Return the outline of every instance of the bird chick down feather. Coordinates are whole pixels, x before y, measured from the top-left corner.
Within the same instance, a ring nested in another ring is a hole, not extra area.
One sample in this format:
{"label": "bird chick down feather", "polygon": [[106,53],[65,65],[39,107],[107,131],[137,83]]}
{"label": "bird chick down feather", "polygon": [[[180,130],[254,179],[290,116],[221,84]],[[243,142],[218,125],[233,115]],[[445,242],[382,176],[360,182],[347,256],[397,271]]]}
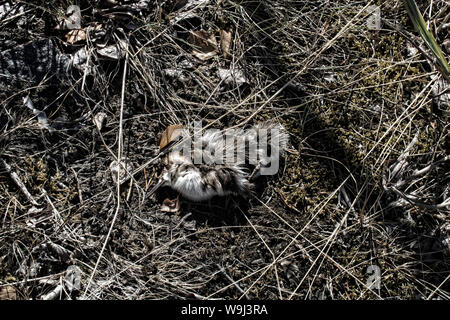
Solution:
{"label": "bird chick down feather", "polygon": [[[244,153],[240,155],[243,161],[232,163],[217,161],[217,154],[219,149],[221,154],[231,151],[236,158],[240,150],[234,145],[230,146],[223,137],[222,132],[218,131],[207,131],[196,140],[198,148],[194,147],[190,153],[182,152],[182,148],[175,148],[166,155],[164,161],[164,167],[157,185],[152,189],[151,193],[161,186],[167,186],[177,191],[185,198],[192,201],[206,201],[215,196],[238,195],[248,198],[255,185],[251,182],[254,177],[259,175],[259,171],[270,164],[273,154],[278,153],[281,157],[288,144],[288,135],[280,124],[266,122],[257,125],[251,129],[244,132],[240,131],[233,133],[235,138],[243,139],[246,146],[254,146],[252,154],[246,147]],[[261,133],[268,136],[264,145],[258,144]],[[190,138],[189,132],[186,128],[180,136]],[[193,160],[199,156],[203,161],[199,164]],[[250,159],[251,154],[256,155],[256,159]]]}

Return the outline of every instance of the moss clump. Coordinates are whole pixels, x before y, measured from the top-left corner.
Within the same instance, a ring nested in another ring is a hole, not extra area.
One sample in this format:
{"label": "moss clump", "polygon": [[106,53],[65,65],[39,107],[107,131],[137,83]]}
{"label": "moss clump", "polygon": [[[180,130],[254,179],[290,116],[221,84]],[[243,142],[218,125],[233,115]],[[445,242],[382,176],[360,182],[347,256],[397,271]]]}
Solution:
{"label": "moss clump", "polygon": [[14,282],[18,280],[9,272],[9,270],[7,264],[5,263],[0,259],[0,284],[3,283]]}
{"label": "moss clump", "polygon": [[61,181],[62,177],[59,172],[52,173],[47,164],[42,158],[37,159],[30,157],[25,159],[27,174],[24,178],[24,182],[29,186],[29,190],[34,194],[41,194],[44,188],[50,197],[61,201],[61,204],[72,201],[77,195],[76,187],[72,184],[67,185]]}
{"label": "moss clump", "polygon": [[48,171],[47,167],[42,158],[40,158],[36,161],[33,157],[27,157],[25,161],[28,175],[24,177],[24,181],[31,187],[30,191],[33,191],[34,193],[38,193],[42,191],[42,187],[45,185],[48,180]]}
{"label": "moss clump", "polygon": [[[327,164],[319,158],[308,158],[291,155],[286,158],[287,164],[282,181],[281,191],[286,201],[293,206],[300,210],[304,210],[308,211],[316,206],[327,197],[336,188],[336,182]],[[329,178],[323,179],[324,175]]]}

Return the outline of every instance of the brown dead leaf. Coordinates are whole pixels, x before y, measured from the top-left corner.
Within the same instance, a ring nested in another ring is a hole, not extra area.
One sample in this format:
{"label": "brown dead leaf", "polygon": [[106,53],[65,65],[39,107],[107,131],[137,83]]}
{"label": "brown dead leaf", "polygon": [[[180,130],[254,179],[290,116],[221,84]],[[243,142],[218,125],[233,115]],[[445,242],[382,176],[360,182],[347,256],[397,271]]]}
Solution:
{"label": "brown dead leaf", "polygon": [[218,44],[214,36],[203,30],[198,31],[191,31],[188,38],[188,42],[193,46],[192,54],[199,59],[203,61],[207,60],[211,58],[218,53]]}
{"label": "brown dead leaf", "polygon": [[0,288],[0,300],[17,300],[17,296],[16,289],[12,286],[5,286],[7,287]]}
{"label": "brown dead leaf", "polygon": [[171,125],[167,127],[165,131],[162,134],[160,140],[159,149],[160,151],[166,147],[169,143],[175,140],[181,135],[181,131],[184,127],[180,124],[174,124],[176,125]]}
{"label": "brown dead leaf", "polygon": [[107,47],[97,49],[97,52],[98,56],[104,59],[117,60],[121,59],[121,58],[125,57],[126,53],[125,50],[123,50],[121,46],[117,44],[112,44],[114,45],[105,46]]}
{"label": "brown dead leaf", "polygon": [[76,30],[72,30],[68,32],[65,36],[66,38],[66,42],[70,44],[73,44],[81,41],[85,41],[87,35],[85,30],[83,29],[78,29]]}
{"label": "brown dead leaf", "polygon": [[98,37],[99,32],[101,35],[103,26],[100,24],[96,23],[94,24],[82,29],[77,29],[71,30],[65,35],[67,43],[72,44],[79,42],[86,41],[87,37],[88,32],[91,37]]}
{"label": "brown dead leaf", "polygon": [[232,37],[232,33],[229,31],[224,30],[220,30],[220,42],[223,55],[225,59],[229,56],[230,56],[230,52]]}
{"label": "brown dead leaf", "polygon": [[171,200],[167,198],[163,201],[163,203],[161,207],[161,211],[164,212],[174,213],[179,211],[180,207],[179,200],[178,198]]}

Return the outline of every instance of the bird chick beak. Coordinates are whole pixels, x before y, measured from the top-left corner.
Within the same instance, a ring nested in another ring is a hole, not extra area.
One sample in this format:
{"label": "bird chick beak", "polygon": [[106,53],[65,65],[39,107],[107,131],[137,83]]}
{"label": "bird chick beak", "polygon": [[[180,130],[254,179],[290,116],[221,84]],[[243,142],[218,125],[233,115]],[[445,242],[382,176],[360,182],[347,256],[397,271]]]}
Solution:
{"label": "bird chick beak", "polygon": [[162,180],[161,178],[150,191],[149,194],[149,196],[153,194],[161,187],[164,182],[163,178]]}

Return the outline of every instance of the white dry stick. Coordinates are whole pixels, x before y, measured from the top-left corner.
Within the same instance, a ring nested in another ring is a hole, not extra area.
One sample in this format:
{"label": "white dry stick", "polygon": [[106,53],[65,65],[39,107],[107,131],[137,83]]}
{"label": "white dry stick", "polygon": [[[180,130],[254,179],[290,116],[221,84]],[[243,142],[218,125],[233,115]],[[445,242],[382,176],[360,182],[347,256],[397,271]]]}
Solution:
{"label": "white dry stick", "polygon": [[[345,185],[341,188],[340,192],[342,195],[346,204],[354,215],[355,217],[360,219],[360,222],[363,227],[364,225],[364,220],[360,212],[360,215],[358,215],[358,214],[352,205],[352,203],[348,194],[345,189]],[[347,225],[347,221],[345,221],[345,228]]]}
{"label": "white dry stick", "polygon": [[216,264],[217,266],[224,275],[238,290],[239,291],[244,295],[247,300],[250,300],[249,296],[246,293],[245,295],[245,291],[240,287],[238,283],[233,280],[227,273],[224,267],[223,267],[218,264]]}
{"label": "white dry stick", "polygon": [[410,151],[418,141],[418,132],[417,132],[414,137],[413,139],[408,145],[403,152],[399,157],[392,171],[391,177],[393,178],[397,176],[397,174],[401,173],[402,169],[404,168],[407,163],[406,159],[409,155]]}
{"label": "white dry stick", "polygon": [[49,243],[45,244],[47,248],[48,248],[55,252],[63,261],[66,261],[70,259],[70,255],[73,253],[71,251],[58,244],[51,242],[47,242]]}
{"label": "white dry stick", "polygon": [[[84,92],[84,88],[86,80],[86,78],[90,70],[89,71],[90,57],[90,50],[89,50],[86,45],[85,49],[86,51],[86,59],[85,66],[86,66],[83,71],[83,76],[81,88],[81,91]],[[89,31],[88,33],[88,38],[89,36]]]}
{"label": "white dry stick", "polygon": [[12,170],[11,166],[4,161],[4,159],[1,159],[2,164],[10,175],[10,176],[25,196],[31,204],[35,206],[40,206],[29,192],[26,187],[17,174],[13,171]]}
{"label": "white dry stick", "polygon": [[405,204],[413,205],[424,208],[437,209],[445,209],[450,203],[450,198],[446,198],[440,204],[428,204],[421,202],[419,197],[412,192],[407,193],[400,189],[406,185],[411,186],[418,182],[422,177],[441,163],[450,160],[450,156],[446,156],[442,159],[438,160],[423,168],[414,170],[408,177],[402,178],[401,175],[407,169],[408,163],[406,159],[409,155],[410,151],[418,141],[418,134],[417,132],[412,140],[398,158],[396,162],[392,165],[382,179],[382,184],[385,191],[391,191],[401,198],[393,203],[400,205],[407,205]]}
{"label": "white dry stick", "polygon": [[64,221],[59,212],[54,205],[45,189],[42,189],[44,195],[48,203],[51,207],[54,220],[57,227],[57,228],[61,227],[64,223]]}
{"label": "white dry stick", "polygon": [[436,289],[431,293],[430,294],[426,299],[426,300],[430,300],[436,293],[436,292],[440,291],[440,288],[450,279],[450,275],[449,275],[436,287],[435,287]]}
{"label": "white dry stick", "polygon": [[69,292],[73,292],[75,290],[80,290],[81,274],[81,270],[78,266],[74,265],[72,265],[68,267],[64,276],[64,282],[66,287]]}
{"label": "white dry stick", "polygon": [[56,288],[47,294],[41,297],[42,300],[55,300],[60,297],[63,290],[63,285],[61,284],[59,284]]}
{"label": "white dry stick", "polygon": [[[117,191],[117,206],[109,229],[94,268],[92,272],[89,280],[83,295],[83,299],[86,299],[86,296],[103,254],[109,239],[112,231],[120,209],[120,174],[121,170],[117,170],[117,181],[116,185]],[[126,53],[124,66],[122,83],[121,102],[120,112],[119,129],[118,149],[117,156],[117,161],[119,164],[121,163],[123,143],[123,121],[124,99],[125,89],[126,75],[128,64],[128,50],[126,47]]]}
{"label": "white dry stick", "polygon": [[441,203],[437,204],[428,204],[421,202],[420,201],[418,197],[411,194],[407,194],[401,191],[394,187],[392,187],[388,190],[391,190],[401,198],[405,200],[406,200],[405,204],[408,204],[417,206],[422,208],[431,209],[446,209],[446,207],[450,205],[450,198],[448,198],[444,199]]}
{"label": "white dry stick", "polygon": [[12,285],[19,285],[26,284],[32,282],[37,282],[46,281],[44,280],[51,282],[51,279],[54,277],[58,277],[63,275],[64,273],[65,272],[62,272],[54,274],[40,277],[32,278],[28,278],[24,280],[13,282],[8,283],[4,284],[0,284],[0,288],[6,287]]}

